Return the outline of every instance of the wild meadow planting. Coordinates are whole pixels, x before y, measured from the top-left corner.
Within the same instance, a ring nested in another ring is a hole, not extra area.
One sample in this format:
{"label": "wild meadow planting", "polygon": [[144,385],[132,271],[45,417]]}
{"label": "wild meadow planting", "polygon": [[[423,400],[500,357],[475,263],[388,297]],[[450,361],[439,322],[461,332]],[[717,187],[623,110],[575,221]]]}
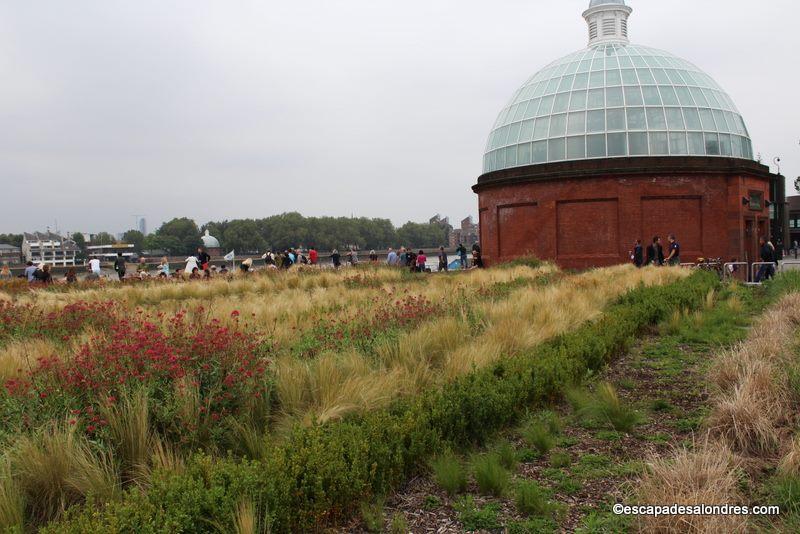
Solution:
{"label": "wild meadow planting", "polygon": [[[417,472],[427,470],[440,451],[482,443],[494,432],[514,422],[524,408],[549,401],[624,351],[644,328],[680,309],[699,307],[717,280],[681,269],[636,269],[627,265],[569,275],[548,264],[522,263],[505,267],[441,275],[414,274],[395,269],[367,267],[336,272],[314,270],[260,274],[193,282],[151,282],[29,291],[16,284],[0,289],[0,448],[0,526],[7,530],[65,532],[316,531],[345,521]],[[492,462],[479,462],[488,488],[504,491]],[[538,507],[537,488],[527,488],[518,498],[530,509]],[[450,484],[456,489],[462,484],[457,475]]]}

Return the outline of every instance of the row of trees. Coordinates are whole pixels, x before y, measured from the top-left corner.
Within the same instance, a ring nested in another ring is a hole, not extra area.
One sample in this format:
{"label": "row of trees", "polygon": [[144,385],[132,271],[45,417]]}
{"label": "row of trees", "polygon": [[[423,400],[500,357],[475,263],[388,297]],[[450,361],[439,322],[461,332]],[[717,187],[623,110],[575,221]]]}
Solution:
{"label": "row of trees", "polygon": [[314,246],[321,251],[354,246],[362,250],[404,246],[421,247],[435,247],[446,245],[450,227],[434,224],[408,222],[396,229],[388,219],[333,217],[305,217],[298,213],[292,212],[256,220],[250,219],[207,223],[200,230],[206,230],[219,239],[223,248],[246,252],[262,251],[270,248],[281,249],[299,246]]}
{"label": "row of trees", "polygon": [[[351,246],[364,250],[404,246],[422,248],[428,248],[446,245],[450,227],[439,224],[418,223],[408,222],[396,229],[389,219],[333,217],[305,217],[298,213],[292,212],[260,219],[240,219],[208,223],[200,227],[191,218],[176,218],[165,223],[153,233],[146,236],[137,230],[130,230],[124,233],[122,241],[133,244],[136,252],[160,250],[173,255],[192,254],[201,243],[200,235],[206,230],[220,241],[221,247],[226,250],[235,250],[239,253],[256,253],[271,249],[283,249],[300,246],[313,246],[320,250],[345,249]],[[82,250],[87,245],[111,244],[119,240],[104,231],[92,236],[91,242],[87,243],[81,234],[71,236]],[[0,242],[21,246],[22,235],[0,234]]]}
{"label": "row of trees", "polygon": [[0,234],[0,244],[5,244],[14,246],[21,247],[23,239],[23,234]]}

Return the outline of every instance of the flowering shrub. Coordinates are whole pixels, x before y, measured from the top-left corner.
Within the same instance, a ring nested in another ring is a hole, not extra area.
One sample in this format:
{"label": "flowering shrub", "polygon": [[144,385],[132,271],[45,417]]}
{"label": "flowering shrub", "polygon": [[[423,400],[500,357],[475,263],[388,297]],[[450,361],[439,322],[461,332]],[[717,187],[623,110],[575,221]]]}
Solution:
{"label": "flowering shrub", "polygon": [[35,427],[49,419],[58,419],[65,411],[71,413],[74,424],[82,424],[89,435],[101,431],[106,422],[99,414],[131,390],[142,388],[148,391],[154,423],[158,429],[178,442],[194,442],[201,436],[211,437],[223,433],[222,422],[227,416],[239,416],[255,402],[266,402],[269,393],[270,369],[262,340],[240,328],[237,319],[232,327],[223,326],[217,319],[199,325],[187,322],[183,312],[169,318],[140,316],[134,319],[123,319],[107,327],[106,334],[90,338],[69,360],[53,356],[42,356],[33,370],[21,378],[6,381],[6,393],[25,405],[26,416],[22,420],[22,425]]}
{"label": "flowering shrub", "polygon": [[6,301],[0,301],[0,344],[14,337],[23,337],[42,336],[54,339],[64,339],[79,333],[87,326],[92,326],[99,329],[106,329],[117,320],[117,306],[112,302],[78,302],[64,306],[60,310],[47,312],[30,305],[22,305]]}

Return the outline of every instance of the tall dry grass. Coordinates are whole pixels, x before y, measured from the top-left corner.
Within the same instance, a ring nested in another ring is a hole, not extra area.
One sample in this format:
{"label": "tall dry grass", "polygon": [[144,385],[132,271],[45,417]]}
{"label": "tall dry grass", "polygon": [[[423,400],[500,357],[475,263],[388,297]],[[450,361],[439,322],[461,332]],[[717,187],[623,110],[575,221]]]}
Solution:
{"label": "tall dry grass", "polygon": [[153,453],[153,438],[150,431],[149,414],[149,395],[143,388],[126,394],[115,404],[103,407],[103,412],[108,423],[109,436],[126,481],[134,481],[144,477],[149,471],[149,466]]}
{"label": "tall dry grass", "polygon": [[120,489],[117,467],[109,454],[95,453],[85,439],[76,435],[72,428],[55,425],[34,435],[21,435],[9,452],[10,471],[29,509],[30,519],[35,523],[42,523],[57,517],[68,507],[90,498],[96,498],[100,502],[106,502],[118,496]]}
{"label": "tall dry grass", "polygon": [[[648,465],[648,470],[641,480],[637,492],[638,502],[642,504],[678,505],[720,505],[741,503],[741,496],[738,490],[739,479],[736,475],[737,462],[730,449],[721,442],[707,441],[697,445],[693,451],[683,448],[677,450],[671,458],[655,460]],[[746,532],[746,518],[742,516],[661,515],[657,516],[638,516],[637,523],[639,532],[658,533],[686,533],[709,534]]]}
{"label": "tall dry grass", "polygon": [[25,375],[37,367],[39,358],[48,357],[63,352],[63,347],[48,339],[35,338],[13,341],[0,348],[0,382],[2,382]]}
{"label": "tall dry grass", "polygon": [[24,496],[17,483],[12,476],[10,463],[6,457],[0,469],[0,528],[4,532],[24,532],[25,510],[25,501]]}
{"label": "tall dry grass", "polygon": [[[638,496],[642,504],[733,504],[741,502],[739,467],[772,465],[780,451],[787,451],[778,465],[784,474],[800,474],[800,439],[787,440],[788,430],[796,421],[797,393],[791,390],[786,370],[795,365],[796,334],[800,325],[800,294],[790,294],[768,309],[754,325],[746,340],[719,354],[713,360],[709,375],[714,390],[711,398],[712,410],[707,421],[708,437],[692,451],[684,449],[677,451],[672,458],[656,460],[638,486]],[[657,517],[640,517],[637,521],[642,532],[746,532],[749,528],[746,516],[667,516]]]}
{"label": "tall dry grass", "polygon": [[709,376],[715,391],[712,398],[714,408],[709,417],[708,425],[712,433],[720,437],[736,452],[747,455],[763,457],[773,453],[779,448],[782,430],[795,416],[796,394],[791,391],[786,370],[793,364],[794,354],[795,333],[800,323],[800,294],[790,294],[768,309],[754,325],[747,339],[729,350],[723,352],[713,360]]}
{"label": "tall dry grass", "polygon": [[[600,315],[607,304],[625,292],[639,285],[664,284],[688,275],[684,269],[644,269],[622,266],[595,271],[566,278],[547,287],[527,286],[514,291],[504,300],[473,303],[484,323],[479,331],[473,331],[464,313],[436,318],[401,336],[397,341],[385,342],[376,348],[377,363],[355,352],[327,353],[312,360],[300,360],[289,356],[277,361],[276,391],[280,409],[287,415],[309,422],[321,422],[340,418],[350,413],[367,411],[384,406],[401,395],[412,395],[492,363],[503,357],[517,354]],[[481,277],[498,277],[497,273],[488,272]],[[436,282],[449,291],[451,287],[444,282]]]}

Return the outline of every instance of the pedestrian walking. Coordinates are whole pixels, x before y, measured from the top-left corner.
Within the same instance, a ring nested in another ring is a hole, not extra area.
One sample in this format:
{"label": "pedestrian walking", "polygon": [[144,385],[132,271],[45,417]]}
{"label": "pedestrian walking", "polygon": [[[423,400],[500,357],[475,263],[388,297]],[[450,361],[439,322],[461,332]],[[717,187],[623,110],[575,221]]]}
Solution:
{"label": "pedestrian walking", "polygon": [[467,269],[467,251],[463,244],[459,244],[457,248],[457,254],[458,254],[462,269]]}
{"label": "pedestrian walking", "polygon": [[759,237],[760,253],[760,260],[766,264],[761,265],[755,279],[756,284],[770,279],[774,276],[775,252],[774,247],[763,237]]}
{"label": "pedestrian walking", "polygon": [[398,260],[398,256],[396,252],[391,248],[389,248],[388,251],[386,263],[390,266],[394,266],[396,265]]}
{"label": "pedestrian walking", "polygon": [[312,246],[309,250],[308,255],[310,263],[312,266],[316,266],[318,263],[318,253],[316,249]]}
{"label": "pedestrian walking", "polygon": [[438,268],[439,272],[448,272],[448,257],[443,246],[440,246],[438,256]]}
{"label": "pedestrian walking", "polygon": [[663,249],[661,244],[661,240],[660,236],[654,236],[651,245],[648,246],[647,250],[647,254],[646,265],[662,266],[664,262]]}
{"label": "pedestrian walking", "polygon": [[113,266],[118,275],[120,282],[125,277],[126,271],[126,266],[125,259],[120,251],[119,252]]}
{"label": "pedestrian walking", "polygon": [[631,253],[631,259],[633,263],[637,268],[642,268],[644,260],[643,255],[643,248],[641,239],[637,239],[634,245],[633,249]]}
{"label": "pedestrian walking", "polygon": [[426,272],[426,266],[427,258],[423,250],[420,250],[418,256],[417,254],[416,260],[417,272]]}
{"label": "pedestrian walking", "polygon": [[337,249],[333,249],[333,250],[330,256],[332,263],[332,264],[335,269],[339,269],[341,265],[341,258],[340,254]]}
{"label": "pedestrian walking", "polygon": [[669,244],[668,251],[669,249],[669,254],[665,261],[671,266],[678,266],[681,264],[680,253],[680,246],[676,239],[675,234],[670,234],[668,237]]}

